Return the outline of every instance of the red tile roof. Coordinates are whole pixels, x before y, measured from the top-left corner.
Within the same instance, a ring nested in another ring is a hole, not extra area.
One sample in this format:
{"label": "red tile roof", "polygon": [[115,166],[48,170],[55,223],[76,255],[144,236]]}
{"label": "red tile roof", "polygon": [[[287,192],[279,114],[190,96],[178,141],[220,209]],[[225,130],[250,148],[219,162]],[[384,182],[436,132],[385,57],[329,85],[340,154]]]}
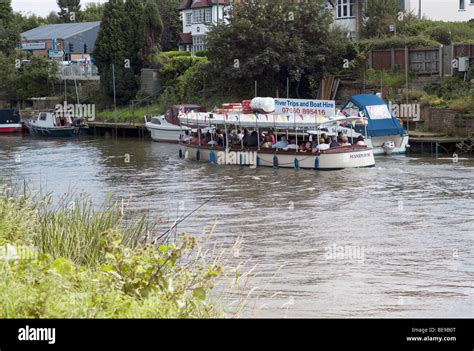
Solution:
{"label": "red tile roof", "polygon": [[193,44],[192,37],[191,33],[180,33],[179,38],[179,44]]}

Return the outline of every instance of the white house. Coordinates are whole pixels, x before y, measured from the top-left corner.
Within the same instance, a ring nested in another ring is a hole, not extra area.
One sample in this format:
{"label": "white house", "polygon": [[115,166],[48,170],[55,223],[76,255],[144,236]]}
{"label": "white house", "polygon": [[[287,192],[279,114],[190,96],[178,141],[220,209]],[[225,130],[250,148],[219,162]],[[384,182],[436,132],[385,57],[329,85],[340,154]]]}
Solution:
{"label": "white house", "polygon": [[227,11],[230,7],[232,2],[231,0],[183,0],[179,7],[181,14],[183,29],[179,39],[179,51],[190,51],[194,53],[202,50],[206,50],[206,35],[209,30],[210,25],[214,24],[216,25],[225,20],[225,18]]}
{"label": "white house", "polygon": [[338,26],[344,29],[347,33],[348,38],[358,39],[360,32],[360,27],[362,15],[362,11],[363,5],[367,0],[329,0],[326,8],[330,9],[332,8],[334,20],[334,25]]}
{"label": "white house", "polygon": [[468,21],[474,18],[474,0],[402,0],[402,5],[405,11],[411,12],[418,16],[420,16],[427,19],[443,21]]}

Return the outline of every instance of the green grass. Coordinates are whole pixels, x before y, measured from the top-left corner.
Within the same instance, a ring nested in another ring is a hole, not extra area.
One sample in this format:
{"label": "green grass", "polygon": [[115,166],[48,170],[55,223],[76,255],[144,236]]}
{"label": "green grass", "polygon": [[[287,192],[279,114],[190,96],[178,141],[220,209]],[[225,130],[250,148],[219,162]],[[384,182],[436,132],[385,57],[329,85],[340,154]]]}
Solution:
{"label": "green grass", "polygon": [[56,205],[49,196],[33,196],[29,192],[1,186],[0,194],[0,318],[205,318],[222,316],[222,312],[210,299],[215,284],[214,280],[222,274],[222,267],[218,260],[206,261],[197,245],[196,240],[183,234],[177,244],[151,243],[147,239],[150,234],[143,219],[125,227],[119,207],[108,199],[99,207],[95,207],[86,199],[82,198],[70,201],[68,197]]}

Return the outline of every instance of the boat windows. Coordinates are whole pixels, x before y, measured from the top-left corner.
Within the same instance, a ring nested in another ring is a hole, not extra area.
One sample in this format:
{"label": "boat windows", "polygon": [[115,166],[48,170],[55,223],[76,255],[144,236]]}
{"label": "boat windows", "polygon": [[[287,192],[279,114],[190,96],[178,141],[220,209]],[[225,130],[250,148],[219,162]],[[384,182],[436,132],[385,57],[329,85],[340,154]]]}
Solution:
{"label": "boat windows", "polygon": [[383,105],[378,105],[366,106],[367,111],[371,119],[374,120],[390,119],[393,117],[392,116],[386,104]]}
{"label": "boat windows", "polygon": [[43,113],[40,113],[40,118],[38,118],[42,121],[46,121],[47,117],[47,114],[45,112],[41,112]]}
{"label": "boat windows", "polygon": [[161,122],[159,118],[158,117],[154,117],[153,119],[152,117],[151,123],[159,125],[161,125]]}

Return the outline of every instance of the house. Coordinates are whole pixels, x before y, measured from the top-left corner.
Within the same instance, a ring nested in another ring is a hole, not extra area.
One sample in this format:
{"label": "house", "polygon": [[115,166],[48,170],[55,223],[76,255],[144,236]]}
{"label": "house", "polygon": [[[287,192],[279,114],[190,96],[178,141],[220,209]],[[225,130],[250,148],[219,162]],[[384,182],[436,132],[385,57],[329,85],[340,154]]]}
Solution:
{"label": "house", "polygon": [[401,0],[403,10],[410,12],[422,18],[441,21],[452,21],[456,22],[463,21],[468,21],[474,19],[474,0]]}
{"label": "house", "polygon": [[93,52],[100,27],[100,22],[86,22],[82,23],[69,23],[44,25],[25,32],[21,33],[21,42],[20,49],[24,51],[28,51],[35,55],[47,55],[51,58],[66,58],[69,60],[81,59]]}
{"label": "house", "polygon": [[178,46],[180,51],[190,51],[194,53],[202,50],[206,50],[206,35],[209,29],[212,24],[216,25],[225,20],[227,11],[229,10],[233,1],[229,0],[183,0],[179,7],[181,13],[183,29],[180,34]]}
{"label": "house", "polygon": [[363,7],[367,0],[329,0],[326,9],[331,9],[332,8],[334,20],[334,25],[343,28],[347,33],[347,37],[350,38],[355,39],[359,38],[360,34],[363,12]]}

